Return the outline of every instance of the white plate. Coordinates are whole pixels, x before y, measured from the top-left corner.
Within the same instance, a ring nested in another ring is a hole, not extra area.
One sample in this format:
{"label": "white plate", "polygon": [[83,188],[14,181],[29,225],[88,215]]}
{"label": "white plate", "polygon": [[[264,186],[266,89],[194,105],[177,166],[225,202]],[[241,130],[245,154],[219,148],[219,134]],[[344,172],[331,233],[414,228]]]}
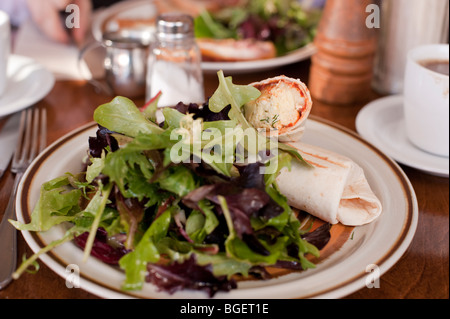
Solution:
{"label": "white plate", "polygon": [[220,70],[223,70],[225,74],[229,75],[236,74],[264,71],[305,60],[311,57],[316,51],[316,47],[312,43],[304,47],[296,50],[286,55],[270,59],[250,61],[234,62],[202,62],[202,69],[207,73],[214,73]]}
{"label": "white plate", "polygon": [[[407,249],[415,233],[418,216],[418,208],[415,193],[408,179],[396,163],[354,133],[325,122],[311,119],[307,124],[307,132],[304,137],[306,142],[336,151],[352,158],[363,168],[375,194],[380,198],[384,208],[382,215],[373,223],[354,229],[353,236],[338,250],[318,264],[316,268],[283,276],[266,281],[249,281],[239,282],[238,289],[216,294],[215,298],[251,299],[266,298],[339,298],[365,287],[366,281],[370,273],[366,267],[375,264],[380,275],[384,273],[395,264]],[[188,299],[208,297],[204,292],[194,291],[181,291],[171,295],[158,291],[152,284],[145,284],[142,291],[134,292],[126,292],[119,290],[125,276],[119,269],[107,265],[94,258],[90,258],[86,263],[82,262],[83,252],[72,243],[67,243],[40,257],[44,263],[63,278],[73,273],[66,270],[67,265],[74,264],[80,268],[81,280],[81,288],[103,298],[183,298]],[[42,153],[28,169],[19,186],[16,204],[18,221],[29,222],[31,212],[39,196],[39,190],[42,183],[69,171],[74,172],[79,171],[81,166],[80,162],[86,153],[88,137],[95,135],[96,126],[90,124],[76,130],[55,142]],[[34,253],[53,240],[60,238],[64,233],[63,226],[58,226],[44,233],[21,232]]]}
{"label": "white plate", "polygon": [[[226,75],[246,73],[269,70],[274,68],[302,61],[311,57],[316,52],[316,48],[312,43],[285,55],[270,59],[250,61],[234,62],[201,62],[202,70],[206,73],[215,73],[222,69]],[[157,8],[151,1],[145,0],[134,0],[136,1],[118,3],[102,11],[93,19],[92,30],[94,37],[97,41],[102,41],[102,36],[105,30],[114,31],[117,27],[113,17],[132,18],[141,18],[145,17],[149,19],[156,16],[157,12]],[[152,32],[154,29],[150,27],[143,32]]]}
{"label": "white plate", "polygon": [[33,105],[47,95],[53,87],[55,82],[53,74],[41,65],[32,59],[17,55],[11,55],[8,62],[8,68],[7,72],[8,76],[8,80],[4,94],[0,98],[0,117],[14,113]]}
{"label": "white plate", "polygon": [[[103,34],[107,31],[112,32],[118,30],[118,26],[115,20],[116,18],[129,19],[151,19],[156,17],[157,9],[155,5],[152,1],[144,0],[136,0],[130,1],[120,2],[100,11],[94,15],[91,28],[95,40],[102,43]],[[153,30],[153,26],[148,30]]]}
{"label": "white plate", "polygon": [[399,94],[378,99],[365,106],[359,113],[356,119],[356,127],[359,134],[384,152],[398,162],[407,166],[438,176],[445,177],[449,177],[449,158],[439,156],[423,151],[412,144],[407,138],[404,120],[403,107],[403,97]]}

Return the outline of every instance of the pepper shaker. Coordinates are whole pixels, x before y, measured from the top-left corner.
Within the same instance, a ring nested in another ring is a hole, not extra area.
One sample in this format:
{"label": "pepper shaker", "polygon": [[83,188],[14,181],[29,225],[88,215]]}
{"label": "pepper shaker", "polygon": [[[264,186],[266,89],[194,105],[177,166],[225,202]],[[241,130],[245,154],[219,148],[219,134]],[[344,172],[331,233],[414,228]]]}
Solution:
{"label": "pepper shaker", "polygon": [[148,101],[160,92],[162,93],[158,103],[160,107],[173,106],[180,102],[187,103],[203,103],[205,98],[204,94],[203,77],[201,66],[201,53],[196,43],[194,35],[194,25],[193,18],[188,15],[180,13],[165,13],[157,17],[156,28],[155,41],[151,48],[148,61],[146,100]]}
{"label": "pepper shaker", "polygon": [[318,52],[312,57],[309,84],[312,97],[322,102],[330,104],[346,104],[359,103],[365,101],[371,89],[371,83],[373,75],[373,68],[377,39],[377,32],[366,25],[367,14],[366,9],[374,1],[366,0],[327,0],[314,42]]}

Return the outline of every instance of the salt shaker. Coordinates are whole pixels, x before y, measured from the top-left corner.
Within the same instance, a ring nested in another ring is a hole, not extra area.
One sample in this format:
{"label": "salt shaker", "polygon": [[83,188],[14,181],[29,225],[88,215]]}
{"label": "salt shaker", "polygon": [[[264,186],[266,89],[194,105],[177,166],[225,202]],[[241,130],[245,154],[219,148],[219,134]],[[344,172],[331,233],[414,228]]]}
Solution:
{"label": "salt shaker", "polygon": [[157,17],[156,28],[155,41],[151,48],[149,55],[148,62],[146,98],[147,102],[161,91],[162,94],[158,102],[159,107],[173,106],[181,102],[186,103],[203,103],[205,98],[204,94],[203,77],[201,66],[201,53],[196,43],[194,35],[194,25],[193,18],[188,15],[180,13],[165,13]]}

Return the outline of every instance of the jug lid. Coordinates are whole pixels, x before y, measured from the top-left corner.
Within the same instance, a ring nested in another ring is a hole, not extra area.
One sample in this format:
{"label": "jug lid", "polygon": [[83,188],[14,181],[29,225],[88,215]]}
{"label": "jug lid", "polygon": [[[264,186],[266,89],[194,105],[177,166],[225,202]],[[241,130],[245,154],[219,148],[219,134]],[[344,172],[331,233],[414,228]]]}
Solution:
{"label": "jug lid", "polygon": [[158,16],[156,24],[156,34],[158,38],[162,39],[166,39],[173,40],[179,39],[194,38],[194,22],[193,18],[189,15],[181,13],[171,12],[173,13],[165,13]]}
{"label": "jug lid", "polygon": [[103,42],[106,47],[111,47],[127,49],[148,47],[153,40],[153,33],[146,30],[121,30],[115,31],[107,32],[103,34]]}

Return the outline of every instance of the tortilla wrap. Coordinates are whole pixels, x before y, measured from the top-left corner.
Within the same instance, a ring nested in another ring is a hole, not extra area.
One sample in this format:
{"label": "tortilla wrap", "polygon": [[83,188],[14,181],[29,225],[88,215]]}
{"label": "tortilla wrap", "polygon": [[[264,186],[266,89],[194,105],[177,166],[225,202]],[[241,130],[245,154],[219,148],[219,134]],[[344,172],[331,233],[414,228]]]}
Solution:
{"label": "tortilla wrap", "polygon": [[269,132],[275,129],[278,135],[278,140],[282,142],[295,142],[301,138],[305,129],[305,123],[312,109],[312,100],[308,88],[301,80],[287,77],[282,75],[259,82],[249,84],[261,91],[261,95],[258,99],[248,102],[244,107],[244,113],[246,118],[253,127],[265,130]]}
{"label": "tortilla wrap", "polygon": [[380,201],[371,189],[365,176],[363,169],[350,159],[346,157],[327,150],[300,142],[289,144],[298,149],[305,160],[313,165],[312,169],[296,161],[292,161],[291,172],[286,168],[282,169],[277,179],[278,186],[282,194],[287,197],[290,206],[307,212],[312,215],[332,224],[340,223],[349,226],[357,226],[366,224],[375,220],[382,213],[382,206]]}

